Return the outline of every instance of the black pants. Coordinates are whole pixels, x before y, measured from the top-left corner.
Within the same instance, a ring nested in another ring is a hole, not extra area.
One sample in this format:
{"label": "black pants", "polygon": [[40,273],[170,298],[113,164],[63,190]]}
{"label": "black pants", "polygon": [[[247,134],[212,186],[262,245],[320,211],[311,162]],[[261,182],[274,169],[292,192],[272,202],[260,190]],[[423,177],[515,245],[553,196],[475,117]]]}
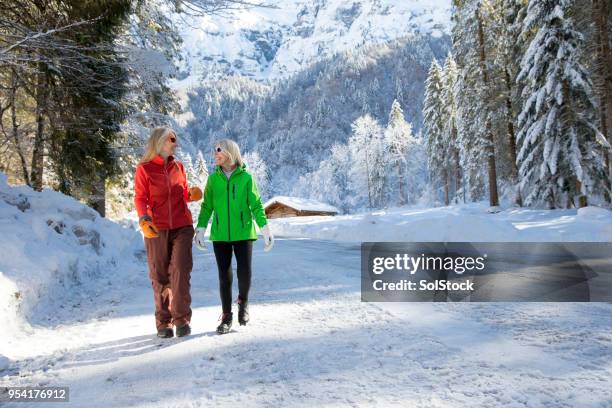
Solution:
{"label": "black pants", "polygon": [[233,274],[231,262],[232,258],[232,249],[236,257],[239,296],[244,302],[248,302],[248,297],[251,281],[251,266],[253,241],[248,240],[228,242],[213,241],[213,246],[219,273],[219,287],[223,313],[227,313],[231,312]]}

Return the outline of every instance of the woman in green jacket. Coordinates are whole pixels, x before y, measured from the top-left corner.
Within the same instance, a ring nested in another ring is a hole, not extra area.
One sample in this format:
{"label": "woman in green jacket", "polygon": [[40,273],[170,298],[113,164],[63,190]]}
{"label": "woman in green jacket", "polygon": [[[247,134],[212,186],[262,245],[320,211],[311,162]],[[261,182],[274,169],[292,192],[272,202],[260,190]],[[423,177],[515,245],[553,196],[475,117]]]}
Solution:
{"label": "woman in green jacket", "polygon": [[237,301],[238,305],[238,320],[240,325],[246,325],[249,319],[248,308],[248,296],[251,280],[251,265],[253,241],[257,239],[253,217],[264,237],[264,250],[268,251],[272,248],[274,239],[270,231],[254,177],[247,171],[242,159],[238,145],[233,141],[225,139],[215,144],[215,170],[208,178],[206,185],[195,236],[195,242],[199,249],[205,250],[205,233],[209,220],[212,215],[212,223],[210,235],[218,268],[222,307],[221,324],[216,328],[219,334],[228,333],[231,327],[233,316],[231,309],[232,289],[232,250],[236,256],[239,293]]}

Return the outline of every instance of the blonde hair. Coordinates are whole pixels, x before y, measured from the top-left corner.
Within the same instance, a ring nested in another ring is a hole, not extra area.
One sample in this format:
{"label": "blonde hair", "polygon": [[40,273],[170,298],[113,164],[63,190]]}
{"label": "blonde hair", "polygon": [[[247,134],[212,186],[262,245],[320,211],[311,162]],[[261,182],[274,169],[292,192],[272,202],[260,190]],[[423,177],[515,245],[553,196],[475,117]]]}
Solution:
{"label": "blonde hair", "polygon": [[243,164],[243,161],[238,144],[232,140],[228,139],[223,139],[216,142],[214,146],[220,146],[225,154],[227,154],[232,165],[236,165],[240,168]]}
{"label": "blonde hair", "polygon": [[160,154],[164,144],[169,136],[172,134],[177,135],[171,128],[167,127],[157,127],[152,130],[147,143],[144,154],[141,159],[139,163],[143,163],[151,160],[155,157]]}

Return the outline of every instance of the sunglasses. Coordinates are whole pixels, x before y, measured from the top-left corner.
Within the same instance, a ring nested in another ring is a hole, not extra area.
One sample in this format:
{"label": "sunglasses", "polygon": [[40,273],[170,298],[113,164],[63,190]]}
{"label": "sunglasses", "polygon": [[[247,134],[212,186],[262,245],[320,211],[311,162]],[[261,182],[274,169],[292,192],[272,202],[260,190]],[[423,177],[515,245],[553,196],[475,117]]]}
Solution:
{"label": "sunglasses", "polygon": [[215,150],[215,151],[220,153],[221,152],[223,151],[221,147],[217,147]]}
{"label": "sunglasses", "polygon": [[170,137],[169,139],[173,144],[177,142],[175,141],[178,140],[174,137]]}

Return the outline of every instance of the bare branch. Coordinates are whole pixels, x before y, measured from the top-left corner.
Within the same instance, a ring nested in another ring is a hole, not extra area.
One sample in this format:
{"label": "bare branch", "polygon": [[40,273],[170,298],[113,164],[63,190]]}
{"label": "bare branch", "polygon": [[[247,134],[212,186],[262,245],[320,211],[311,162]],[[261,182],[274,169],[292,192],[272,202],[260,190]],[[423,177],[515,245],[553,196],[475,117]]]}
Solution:
{"label": "bare branch", "polygon": [[248,8],[256,7],[261,8],[279,8],[276,5],[264,2],[241,0],[170,0],[177,12],[184,13],[196,17],[208,15],[222,15],[232,11]]}
{"label": "bare branch", "polygon": [[[99,19],[99,17],[94,19],[76,22],[62,27],[52,29],[42,32],[31,32],[27,35],[22,38],[18,41],[5,48],[0,50],[0,56],[9,52],[18,47],[22,46],[28,42],[32,42],[41,38],[51,36],[74,27],[80,26],[85,24],[89,24]],[[9,37],[9,35],[0,34],[0,41],[2,36]]]}

